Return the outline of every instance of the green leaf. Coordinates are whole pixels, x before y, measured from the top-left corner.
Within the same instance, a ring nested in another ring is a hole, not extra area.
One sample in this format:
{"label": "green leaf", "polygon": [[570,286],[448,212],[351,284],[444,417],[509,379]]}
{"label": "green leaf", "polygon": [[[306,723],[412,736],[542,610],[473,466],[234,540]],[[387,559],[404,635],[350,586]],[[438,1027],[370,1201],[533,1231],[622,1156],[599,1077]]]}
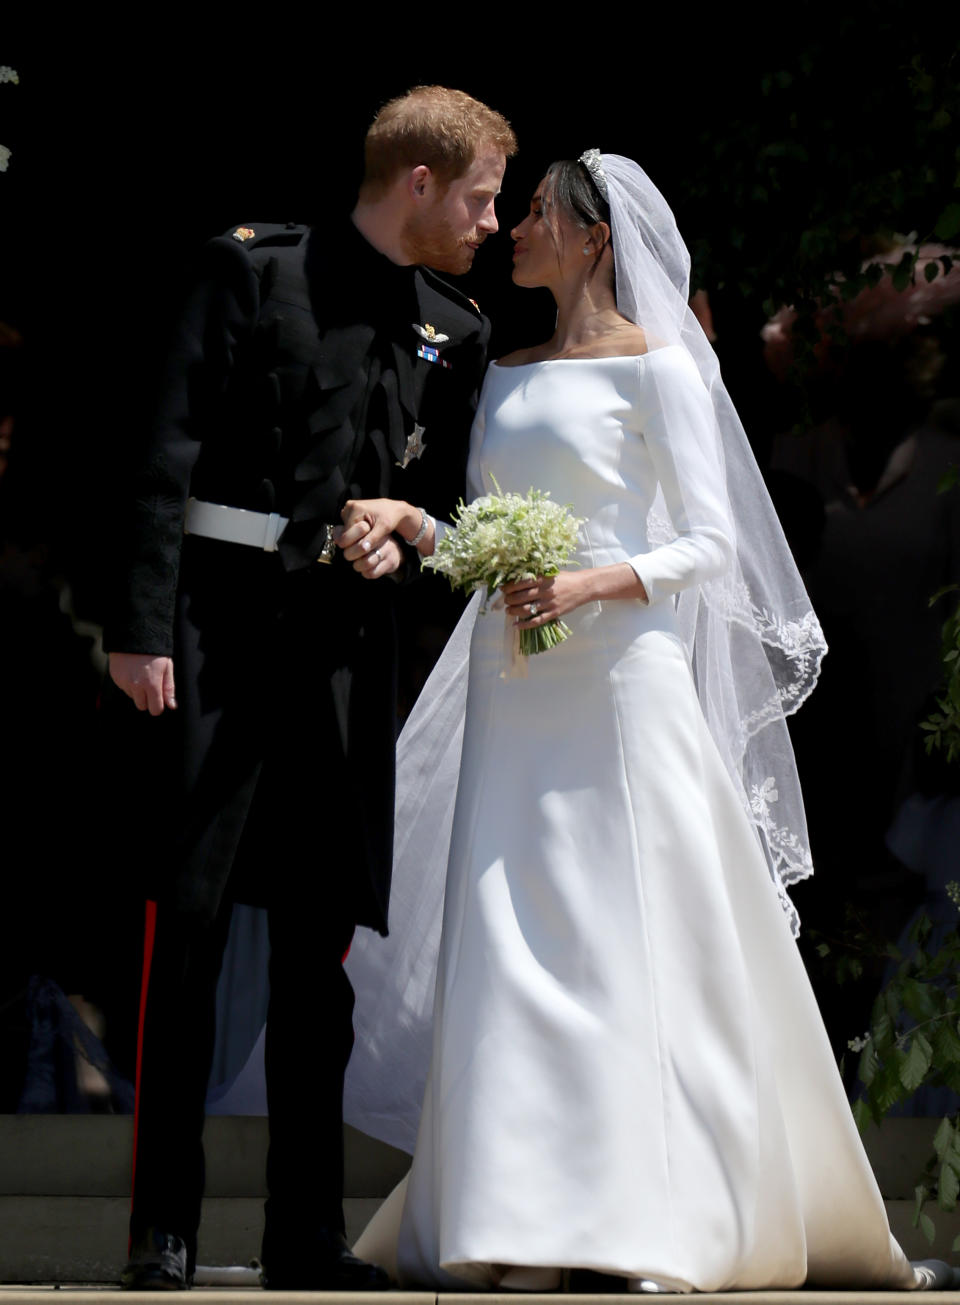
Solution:
{"label": "green leaf", "polygon": [[852,1110],[853,1118],[861,1135],[865,1130],[868,1124],[873,1121],[873,1115],[868,1102],[865,1098],[861,1097],[853,1104]]}
{"label": "green leaf", "polygon": [[871,1030],[874,1042],[879,1045],[886,1045],[891,1042],[894,1034],[894,1025],[893,1018],[900,1015],[901,1003],[899,993],[895,991],[892,985],[882,997],[886,1008],[879,1014],[875,1013],[872,1022]]}
{"label": "green leaf", "polygon": [[903,982],[903,997],[904,1005],[909,1014],[918,1022],[927,1020],[935,1016],[940,1011],[940,1004],[937,998],[937,994],[930,984],[924,983],[912,978],[906,978]]}
{"label": "green leaf", "polygon": [[941,1069],[941,1076],[945,1084],[954,1092],[960,1094],[960,1066],[946,1066]]}
{"label": "green leaf", "polygon": [[919,1218],[919,1226],[930,1245],[932,1245],[935,1239],[935,1226],[932,1220],[928,1214],[922,1213]]}
{"label": "green leaf", "polygon": [[[891,280],[894,288],[898,291],[904,291],[911,283],[917,254],[908,251],[904,253],[900,261],[892,271]],[[960,230],[960,222],[958,222],[958,230]]]}
{"label": "green leaf", "polygon": [[899,1067],[899,1079],[906,1092],[913,1092],[923,1083],[932,1062],[933,1054],[931,1045],[922,1033],[917,1032],[913,1036],[909,1050]]}
{"label": "green leaf", "polygon": [[828,956],[831,950],[830,945],[825,942],[818,944],[816,950],[818,955],[822,958]]}
{"label": "green leaf", "polygon": [[907,1058],[906,1054],[897,1050],[881,1065],[870,1091],[871,1103],[875,1110],[882,1116],[886,1115],[894,1106],[899,1104],[910,1096],[910,1090],[905,1090],[901,1080],[901,1071],[906,1064]]}
{"label": "green leaf", "polygon": [[885,266],[878,263],[872,263],[865,271],[865,278],[871,287],[875,286],[882,280],[885,270]]}
{"label": "green leaf", "polygon": [[871,1039],[861,1054],[857,1071],[860,1082],[869,1089],[873,1083],[880,1067],[880,1062],[876,1052],[875,1040]]}
{"label": "green leaf", "polygon": [[943,1210],[950,1211],[956,1207],[957,1199],[960,1194],[960,1180],[952,1167],[948,1164],[942,1164],[940,1171],[938,1186],[938,1203]]}
{"label": "green leaf", "polygon": [[960,203],[954,202],[947,205],[940,215],[934,229],[935,235],[942,240],[950,240],[960,233]]}
{"label": "green leaf", "polygon": [[951,1248],[953,1252],[960,1251],[960,1234],[954,1240]]}
{"label": "green leaf", "polygon": [[955,1132],[954,1125],[948,1117],[944,1117],[941,1122],[934,1137],[933,1144],[937,1158],[942,1162],[954,1139]]}
{"label": "green leaf", "polygon": [[918,1227],[923,1206],[929,1195],[929,1190],[922,1184],[915,1187],[915,1201],[912,1225],[914,1228]]}
{"label": "green leaf", "polygon": [[925,279],[928,283],[933,281],[937,276],[939,272],[939,264],[935,261],[929,261],[925,264],[924,271],[924,275]]}
{"label": "green leaf", "polygon": [[[951,464],[939,479],[936,492],[941,493],[947,492],[957,484],[960,477],[960,469],[956,464]],[[957,588],[953,585],[937,591],[937,598],[945,592],[949,592]]]}
{"label": "green leaf", "polygon": [[939,1069],[943,1070],[948,1066],[960,1065],[960,1038],[951,1020],[944,1020],[939,1023],[933,1038],[935,1061]]}
{"label": "green leaf", "polygon": [[915,944],[919,944],[923,942],[929,934],[932,928],[932,919],[925,913],[921,913],[911,928],[908,935],[909,941]]}

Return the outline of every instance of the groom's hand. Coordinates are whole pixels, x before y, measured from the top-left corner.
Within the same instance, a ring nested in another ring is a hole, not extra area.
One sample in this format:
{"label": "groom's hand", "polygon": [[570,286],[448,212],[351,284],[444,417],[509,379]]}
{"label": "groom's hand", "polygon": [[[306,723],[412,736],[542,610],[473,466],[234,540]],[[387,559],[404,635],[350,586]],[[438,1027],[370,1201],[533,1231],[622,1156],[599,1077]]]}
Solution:
{"label": "groom's hand", "polygon": [[347,560],[355,563],[379,549],[383,557],[388,556],[384,546],[395,532],[407,540],[417,534],[421,519],[419,510],[404,501],[385,498],[364,500],[348,500],[341,513],[344,524],[337,542]]}
{"label": "groom's hand", "polygon": [[164,711],[177,708],[173,660],[167,656],[118,652],[110,652],[109,657],[109,673],[114,682],[135,704],[140,711],[148,711],[152,716],[161,715]]}

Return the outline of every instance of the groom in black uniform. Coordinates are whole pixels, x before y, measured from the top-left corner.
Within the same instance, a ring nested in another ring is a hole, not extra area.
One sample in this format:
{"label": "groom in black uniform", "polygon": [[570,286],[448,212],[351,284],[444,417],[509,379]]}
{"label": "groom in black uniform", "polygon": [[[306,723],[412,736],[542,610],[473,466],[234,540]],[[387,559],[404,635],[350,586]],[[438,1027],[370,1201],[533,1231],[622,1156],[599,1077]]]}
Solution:
{"label": "groom in black uniform", "polygon": [[271,953],[266,1065],[270,1127],[263,1261],[265,1286],[292,1289],[378,1289],[386,1284],[382,1271],[351,1256],[343,1238],[342,1084],[351,1047],[353,994],[341,964],[357,923],[386,932],[391,859],[396,667],[392,580],[415,567],[415,539],[392,537],[351,566],[336,547],[341,512],[349,499],[391,496],[447,516],[461,491],[468,435],[490,327],[472,302],[429,269],[465,273],[484,238],[498,229],[493,204],[516,139],[503,117],[459,91],[423,86],[383,107],[367,135],[365,177],[353,216],[307,228],[252,223],[210,241],[172,352],[133,504],[120,597],[106,636],[113,684],[105,708],[118,766],[129,778],[123,838],[138,870],[149,847],[144,991],[140,1037],[130,1261],[121,1280],[130,1289],[185,1287],[194,1269],[204,1170],[201,1134],[212,1053],[216,983],[235,899],[268,906]]}

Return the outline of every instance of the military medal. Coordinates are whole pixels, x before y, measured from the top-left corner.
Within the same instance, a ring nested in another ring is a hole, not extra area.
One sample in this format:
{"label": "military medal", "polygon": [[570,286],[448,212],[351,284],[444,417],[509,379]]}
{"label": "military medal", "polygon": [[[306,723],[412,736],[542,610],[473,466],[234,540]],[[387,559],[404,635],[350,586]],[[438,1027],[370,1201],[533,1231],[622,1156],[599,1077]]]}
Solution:
{"label": "military medal", "polygon": [[421,458],[425,450],[425,444],[423,437],[426,429],[415,422],[413,433],[408,437],[402,460],[395,464],[405,470],[410,462]]}
{"label": "military medal", "polygon": [[452,365],[440,356],[439,350],[428,345],[424,345],[417,348],[417,357],[432,363],[437,363],[446,369],[451,369]]}
{"label": "military medal", "polygon": [[442,344],[448,342],[450,337],[448,335],[438,332],[431,324],[426,323],[422,326],[412,322],[413,329],[425,340],[431,344]]}
{"label": "military medal", "polygon": [[252,228],[246,227],[238,227],[232,234],[232,238],[240,242],[243,242],[255,236],[255,232]]}

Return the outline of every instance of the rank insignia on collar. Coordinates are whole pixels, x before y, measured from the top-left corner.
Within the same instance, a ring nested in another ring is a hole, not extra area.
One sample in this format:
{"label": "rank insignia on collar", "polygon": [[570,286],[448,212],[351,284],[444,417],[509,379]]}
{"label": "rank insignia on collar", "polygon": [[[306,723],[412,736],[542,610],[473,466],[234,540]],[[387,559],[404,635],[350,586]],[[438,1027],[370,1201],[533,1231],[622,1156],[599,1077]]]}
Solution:
{"label": "rank insignia on collar", "polygon": [[413,329],[425,340],[434,345],[438,345],[448,342],[450,337],[448,335],[438,332],[431,324],[426,323],[422,326],[412,322]]}
{"label": "rank insignia on collar", "polygon": [[240,242],[243,242],[255,236],[255,232],[252,228],[246,227],[238,227],[232,234],[232,238]]}
{"label": "rank insignia on collar", "polygon": [[425,443],[423,439],[425,428],[415,423],[413,432],[408,436],[402,460],[395,464],[403,469],[409,465],[411,461],[421,459],[425,450]]}
{"label": "rank insignia on collar", "polygon": [[452,369],[452,364],[440,357],[439,350],[428,345],[419,346],[416,352],[417,357],[432,363],[439,363],[444,369]]}

